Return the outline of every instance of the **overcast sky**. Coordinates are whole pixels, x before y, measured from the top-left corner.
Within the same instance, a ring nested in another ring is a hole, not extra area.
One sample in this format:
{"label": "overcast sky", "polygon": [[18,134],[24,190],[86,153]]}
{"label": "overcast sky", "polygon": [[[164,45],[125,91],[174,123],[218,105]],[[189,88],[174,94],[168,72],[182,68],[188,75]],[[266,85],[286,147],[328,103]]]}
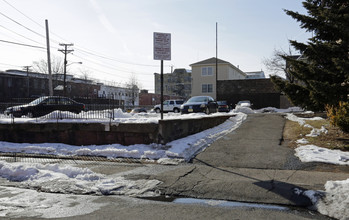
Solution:
{"label": "overcast sky", "polygon": [[160,61],[153,60],[153,32],[171,33],[171,39],[172,57],[171,61],[164,61],[165,73],[170,72],[171,68],[183,68],[190,69],[190,64],[216,56],[216,21],[218,25],[218,57],[237,66],[243,71],[257,71],[262,69],[268,74],[262,62],[264,58],[269,58],[275,49],[289,50],[288,39],[293,39],[303,42],[311,35],[300,28],[298,23],[284,13],[283,8],[306,14],[300,0],[157,0],[0,0],[0,70],[19,69],[42,59],[46,59],[46,50],[4,42],[9,41],[33,46],[46,47],[45,32],[45,19],[49,20],[50,40],[52,56],[63,58],[64,54],[57,50],[62,48],[58,43],[73,43],[74,52],[68,55],[68,63],[83,62],[83,64],[70,64],[69,69],[70,73],[79,76],[84,72],[89,71],[90,77],[103,81],[123,83],[129,80],[133,74],[144,89],[154,92],[153,72],[160,72]]}

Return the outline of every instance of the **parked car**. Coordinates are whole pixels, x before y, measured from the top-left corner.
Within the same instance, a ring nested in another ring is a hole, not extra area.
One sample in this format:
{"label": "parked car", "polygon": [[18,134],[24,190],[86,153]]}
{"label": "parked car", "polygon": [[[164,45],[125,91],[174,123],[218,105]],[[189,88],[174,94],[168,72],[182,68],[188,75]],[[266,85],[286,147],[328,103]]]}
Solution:
{"label": "parked car", "polygon": [[[163,102],[163,112],[172,112],[179,113],[180,111],[180,106],[185,102],[182,100],[167,100]],[[160,113],[161,111],[161,105],[159,104],[154,106],[154,110],[156,113]]]}
{"label": "parked car", "polygon": [[77,114],[86,109],[84,103],[79,103],[71,99],[66,97],[54,96],[46,96],[36,99],[28,104],[10,107],[6,109],[4,113],[7,115],[13,115],[13,117],[20,117],[24,115],[31,117],[39,117],[50,113],[56,110],[73,112]]}
{"label": "parked car", "polygon": [[212,97],[208,96],[193,96],[186,102],[181,106],[181,113],[183,114],[188,113],[199,112],[203,112],[207,114],[213,113],[217,112],[218,105],[217,103]]}
{"label": "parked car", "polygon": [[239,101],[236,105],[236,107],[246,107],[251,108],[253,104],[248,100],[243,100],[245,101]]}
{"label": "parked car", "polygon": [[227,103],[226,101],[217,101],[218,107],[218,112],[228,112],[230,111],[230,107]]}
{"label": "parked car", "polygon": [[142,107],[138,108],[135,108],[131,110],[131,113],[147,113],[147,110],[144,108],[140,108]]}

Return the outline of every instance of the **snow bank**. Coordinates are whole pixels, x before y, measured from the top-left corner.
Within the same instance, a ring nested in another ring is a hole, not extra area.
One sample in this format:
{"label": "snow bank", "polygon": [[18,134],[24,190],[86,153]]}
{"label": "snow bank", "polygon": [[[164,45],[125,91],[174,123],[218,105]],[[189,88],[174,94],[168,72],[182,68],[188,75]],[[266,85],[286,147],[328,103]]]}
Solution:
{"label": "snow bank", "polygon": [[[117,158],[121,157],[132,158],[147,159],[154,160],[164,158],[171,158],[188,160],[195,155],[195,153],[212,143],[219,138],[239,127],[246,118],[246,114],[240,113],[232,117],[222,124],[215,127],[187,137],[170,142],[165,146],[158,144],[152,144],[148,145],[140,144],[128,146],[124,146],[119,144],[103,145],[75,146],[59,143],[43,143],[39,144],[19,143],[0,142],[0,152],[13,153],[31,153],[40,154],[59,155],[64,156],[68,155],[85,156],[101,156],[109,158]],[[193,114],[195,115],[190,117],[206,117],[199,114]],[[169,160],[162,160],[161,163]]]}
{"label": "snow bank", "polygon": [[292,107],[285,109],[280,109],[273,107],[266,107],[268,108],[264,108],[257,110],[254,111],[257,113],[264,113],[268,112],[275,113],[286,113],[299,112],[303,112],[304,110],[302,108],[298,107]]}

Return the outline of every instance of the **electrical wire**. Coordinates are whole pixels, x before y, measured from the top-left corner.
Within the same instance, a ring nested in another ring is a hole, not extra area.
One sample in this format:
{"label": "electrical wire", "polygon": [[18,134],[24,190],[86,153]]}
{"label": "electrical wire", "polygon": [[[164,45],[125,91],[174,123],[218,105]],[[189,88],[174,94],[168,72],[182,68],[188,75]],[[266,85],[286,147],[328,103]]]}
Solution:
{"label": "electrical wire", "polygon": [[[92,56],[104,59],[104,60],[108,60],[117,62],[129,65],[143,66],[148,67],[158,67],[158,65],[143,64],[131,62],[123,61],[115,58],[109,57],[102,55],[97,52],[90,50],[84,48],[79,46],[75,46],[75,51],[77,51]],[[141,73],[130,70],[122,70],[111,65],[106,64],[102,64],[79,56],[75,56],[80,58],[81,59],[86,60],[95,64],[102,67],[112,69],[121,72],[137,74],[149,74],[147,73]],[[0,14],[18,25],[40,36],[41,37],[46,38],[44,35],[40,34],[33,30],[23,25],[19,22],[14,19],[13,19],[1,12],[0,13]],[[4,2],[10,6],[15,10],[37,25],[42,28],[46,28],[44,26],[40,25],[40,24],[29,17],[12,5],[5,0],[3,0]],[[32,45],[16,43],[16,42],[3,41],[3,42],[16,44],[18,45],[35,47],[36,48],[45,49],[44,47],[34,46]],[[14,33],[28,40],[39,43],[35,41],[15,32]],[[56,36],[64,40],[63,38],[52,32],[49,32]],[[51,40],[57,43],[58,43],[58,41],[54,39],[49,39]],[[58,49],[58,47],[50,46],[53,48]],[[8,30],[10,29],[8,29],[3,26],[2,27]],[[97,71],[101,72],[102,71],[94,69]],[[149,75],[151,74],[152,75],[154,73],[150,73]],[[119,77],[126,78],[122,76],[121,76]],[[114,73],[113,76],[115,76]],[[108,74],[111,75],[113,74]]]}
{"label": "electrical wire", "polygon": [[41,45],[43,45],[43,44],[39,42],[29,38],[16,32],[9,29],[2,25],[0,25],[0,27],[1,27],[6,30],[10,32],[26,39]]}
{"label": "electrical wire", "polygon": [[[158,67],[158,65],[144,64],[137,63],[125,61],[118,59],[106,56],[94,51],[76,45],[75,47],[77,51],[91,55],[100,58],[109,60],[114,61],[125,64],[141,66],[154,67]],[[19,13],[21,14],[31,21],[36,24],[40,27],[45,29],[45,27],[26,15],[11,4],[9,3],[5,0],[3,0],[3,1]],[[60,36],[52,32],[52,34],[65,41],[67,42],[69,42]],[[53,40],[57,43],[60,43],[56,40]],[[170,66],[169,64],[168,66]]]}
{"label": "electrical wire", "polygon": [[4,14],[5,13],[0,12],[0,16],[1,15],[15,23],[20,26],[39,36],[46,38],[45,36],[41,34],[36,32],[37,31],[33,31],[33,30],[18,22]]}
{"label": "electrical wire", "polygon": [[0,42],[8,43],[17,45],[30,47],[42,49],[46,49],[46,48],[38,46],[31,45],[19,43],[10,41],[2,40],[0,38]]}

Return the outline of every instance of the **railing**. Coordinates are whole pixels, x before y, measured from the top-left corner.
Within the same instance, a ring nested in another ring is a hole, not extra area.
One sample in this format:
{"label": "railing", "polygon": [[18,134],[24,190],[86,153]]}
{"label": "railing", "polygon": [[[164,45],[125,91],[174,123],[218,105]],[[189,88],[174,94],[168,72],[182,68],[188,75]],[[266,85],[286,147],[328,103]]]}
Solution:
{"label": "railing", "polygon": [[[0,103],[0,119],[5,119],[7,118],[12,119],[12,124],[23,119],[30,119],[30,118],[39,120],[42,119],[54,119],[58,120],[69,119],[106,119],[113,120],[117,118],[129,117],[131,115],[127,115],[124,113],[129,113],[132,109],[139,108],[145,108],[149,113],[154,106],[125,106],[102,104],[85,104],[85,109],[79,113],[74,113],[69,111],[57,110],[51,112],[47,114],[45,110],[36,109],[36,112],[31,112],[31,114],[16,115],[12,114],[5,114],[6,108],[13,106],[19,105],[22,103],[16,103],[15,105],[12,103]],[[37,113],[44,116],[36,116]],[[41,113],[44,111],[46,113]]]}

